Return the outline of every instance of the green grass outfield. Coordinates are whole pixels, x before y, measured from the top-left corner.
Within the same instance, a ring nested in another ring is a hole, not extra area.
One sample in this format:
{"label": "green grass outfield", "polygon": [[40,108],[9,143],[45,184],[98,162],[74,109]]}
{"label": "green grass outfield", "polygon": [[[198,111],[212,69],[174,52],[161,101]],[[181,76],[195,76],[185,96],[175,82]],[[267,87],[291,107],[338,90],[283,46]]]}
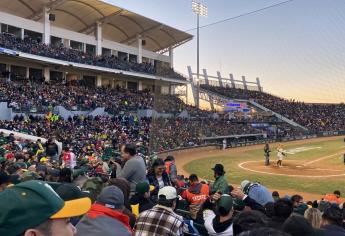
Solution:
{"label": "green grass outfield", "polygon": [[[271,189],[288,190],[296,190],[294,191],[316,194],[325,194],[331,192],[337,189],[345,194],[345,176],[326,178],[316,178],[296,177],[262,174],[248,171],[241,169],[238,165],[243,162],[248,161],[262,161],[257,165],[264,165],[263,146],[259,146],[253,150],[248,150],[241,152],[230,152],[224,151],[223,155],[220,151],[219,154],[208,157],[204,159],[191,161],[183,167],[189,173],[195,173],[203,179],[213,180],[213,173],[210,169],[217,163],[221,163],[225,166],[226,176],[230,184],[238,185],[242,180],[247,179],[251,181],[257,181]],[[342,136],[338,139],[329,141],[317,141],[309,142],[306,139],[304,144],[283,143],[285,150],[303,147],[310,148],[320,147],[320,148],[303,151],[295,154],[288,154],[286,160],[296,160],[306,162],[340,152],[345,149],[345,144]],[[341,154],[334,156],[317,162],[317,166],[322,168],[323,166],[328,169],[334,168],[339,169],[344,168],[345,174],[345,168]],[[275,149],[276,143],[271,148],[271,161],[276,163],[276,153]],[[335,174],[330,171],[330,175]],[[304,170],[295,170],[299,172]]]}

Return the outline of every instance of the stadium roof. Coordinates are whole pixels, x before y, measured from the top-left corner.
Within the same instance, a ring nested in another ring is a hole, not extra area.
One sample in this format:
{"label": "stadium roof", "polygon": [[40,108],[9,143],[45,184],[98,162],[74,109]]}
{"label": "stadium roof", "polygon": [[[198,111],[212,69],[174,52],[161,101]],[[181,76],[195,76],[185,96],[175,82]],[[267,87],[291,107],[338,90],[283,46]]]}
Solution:
{"label": "stadium roof", "polygon": [[135,13],[99,0],[0,0],[0,7],[1,10],[21,17],[38,21],[42,21],[44,5],[49,9],[51,13],[55,14],[56,19],[51,25],[86,34],[94,34],[97,22],[102,23],[102,30],[103,38],[124,44],[131,45],[136,45],[136,40],[138,35],[142,36],[146,43],[143,47],[148,50],[157,52],[159,51],[164,52],[171,46],[174,48],[192,39],[193,36],[187,33]]}

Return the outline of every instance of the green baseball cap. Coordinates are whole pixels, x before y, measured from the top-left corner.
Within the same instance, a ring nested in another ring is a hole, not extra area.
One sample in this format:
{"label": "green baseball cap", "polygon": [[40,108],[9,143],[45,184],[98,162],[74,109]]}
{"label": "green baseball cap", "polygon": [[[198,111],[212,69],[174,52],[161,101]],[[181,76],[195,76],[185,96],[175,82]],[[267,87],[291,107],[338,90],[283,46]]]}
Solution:
{"label": "green baseball cap", "polygon": [[227,211],[230,211],[232,209],[233,205],[233,200],[231,196],[226,194],[223,194],[219,200],[218,200],[217,204],[218,208],[223,208]]}
{"label": "green baseball cap", "polygon": [[137,184],[135,189],[136,193],[141,194],[143,194],[147,192],[152,191],[154,190],[154,186],[150,185],[148,185],[150,184],[146,182],[142,182]]}
{"label": "green baseball cap", "polygon": [[13,186],[6,189],[0,193],[0,235],[18,235],[23,233],[27,229],[36,227],[42,223],[49,219],[57,219],[68,218],[85,214],[91,208],[91,202],[89,198],[83,198],[64,202],[52,188],[49,184],[42,181],[31,180]]}

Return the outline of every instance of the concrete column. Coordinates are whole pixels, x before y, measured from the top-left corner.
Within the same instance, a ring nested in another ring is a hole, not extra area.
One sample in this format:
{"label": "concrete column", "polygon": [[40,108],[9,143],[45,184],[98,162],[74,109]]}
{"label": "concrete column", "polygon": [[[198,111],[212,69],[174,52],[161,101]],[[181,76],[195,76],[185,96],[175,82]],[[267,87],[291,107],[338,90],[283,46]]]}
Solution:
{"label": "concrete column", "polygon": [[138,81],[138,91],[142,91],[143,90],[143,86],[141,85],[143,85],[142,82],[143,81]]}
{"label": "concrete column", "polygon": [[256,78],[257,85],[258,89],[258,91],[262,92],[262,87],[261,86],[260,79],[258,78]]}
{"label": "concrete column", "polygon": [[84,43],[82,43],[82,50],[85,54],[86,52],[86,44]]}
{"label": "concrete column", "polygon": [[29,67],[26,67],[26,78],[29,78],[30,76],[30,74]]}
{"label": "concrete column", "polygon": [[230,74],[230,80],[232,89],[233,88],[235,88],[235,83],[233,75],[234,74]]}
{"label": "concrete column", "polygon": [[96,25],[96,54],[97,56],[102,55],[102,26],[100,22],[97,22]]}
{"label": "concrete column", "polygon": [[[6,64],[6,71],[11,72],[11,66],[8,64]],[[10,80],[10,72],[7,79],[8,79],[9,82]]]}
{"label": "concrete column", "polygon": [[43,23],[44,27],[43,34],[43,43],[48,44],[50,44],[50,36],[51,30],[49,16],[48,8],[44,7],[43,10],[43,17],[44,21]]}
{"label": "concrete column", "polygon": [[25,34],[24,30],[25,29],[21,28],[21,39],[24,40]]}
{"label": "concrete column", "polygon": [[142,39],[140,35],[138,37],[138,52],[137,61],[138,63],[142,63]]}
{"label": "concrete column", "polygon": [[207,71],[206,69],[203,69],[203,72],[206,86],[207,85],[209,85],[209,81]]}
{"label": "concrete column", "polygon": [[170,45],[169,50],[169,57],[170,67],[173,68],[173,49]]}
{"label": "concrete column", "polygon": [[224,87],[223,85],[222,76],[221,78],[221,74],[218,70],[217,72],[217,74],[219,85],[220,87]]}
{"label": "concrete column", "polygon": [[96,82],[96,87],[101,87],[102,85],[102,79],[101,75],[97,75]]}
{"label": "concrete column", "polygon": [[242,76],[242,78],[244,90],[247,90],[247,85],[246,81],[245,76]]}
{"label": "concrete column", "polygon": [[70,48],[68,47],[70,47],[70,40],[68,39],[63,39],[63,43],[64,47]]}
{"label": "concrete column", "polygon": [[112,49],[111,51],[111,55],[113,55],[117,57],[118,57],[118,51]]}
{"label": "concrete column", "polygon": [[43,75],[45,79],[45,82],[49,82],[50,80],[50,68],[48,67],[44,67],[43,71]]}

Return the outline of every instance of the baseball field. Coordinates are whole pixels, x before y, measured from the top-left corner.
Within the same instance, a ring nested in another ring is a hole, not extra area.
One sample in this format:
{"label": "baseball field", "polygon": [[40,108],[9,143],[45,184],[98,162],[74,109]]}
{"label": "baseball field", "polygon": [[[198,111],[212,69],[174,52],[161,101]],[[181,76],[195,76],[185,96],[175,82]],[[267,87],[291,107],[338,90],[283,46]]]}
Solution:
{"label": "baseball field", "polygon": [[271,151],[271,166],[264,166],[264,158],[263,145],[259,145],[222,150],[218,150],[213,147],[201,148],[181,151],[172,153],[175,157],[179,173],[181,173],[188,177],[189,174],[196,173],[202,179],[213,180],[213,173],[211,169],[216,163],[220,163],[224,165],[229,183],[235,186],[239,185],[241,181],[246,179],[259,182],[272,190],[278,190],[281,195],[299,193],[303,194],[306,200],[318,199],[328,193],[339,190],[345,195],[345,166],[343,160],[343,156],[345,149],[344,137],[332,137],[303,140],[282,143],[284,149],[287,154],[283,162],[283,167],[280,168],[276,166],[277,156],[276,148],[278,144],[270,144]]}

